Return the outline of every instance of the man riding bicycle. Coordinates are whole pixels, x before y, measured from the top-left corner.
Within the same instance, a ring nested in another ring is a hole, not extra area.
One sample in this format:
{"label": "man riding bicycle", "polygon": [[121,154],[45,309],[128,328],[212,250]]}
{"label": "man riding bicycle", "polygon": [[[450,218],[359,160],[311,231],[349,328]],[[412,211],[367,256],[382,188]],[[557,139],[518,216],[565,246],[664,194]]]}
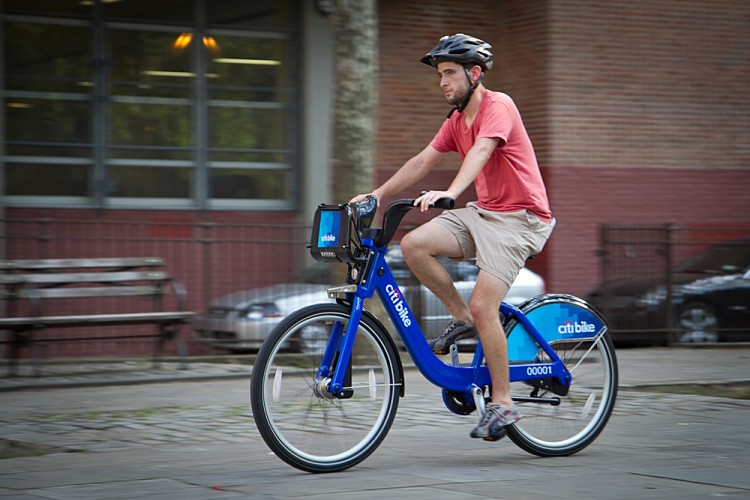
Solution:
{"label": "man riding bicycle", "polygon": [[[436,354],[446,354],[456,340],[480,336],[492,382],[492,400],[479,424],[471,432],[470,437],[497,440],[504,436],[506,427],[522,418],[511,400],[506,336],[500,323],[499,306],[526,260],[541,251],[552,231],[552,218],[546,191],[532,145],[516,105],[507,94],[488,90],[483,84],[484,73],[493,67],[492,46],[477,38],[461,34],[443,37],[420,61],[437,69],[441,89],[453,109],[429,145],[409,160],[389,179],[371,193],[356,196],[351,202],[361,201],[371,194],[379,201],[409,187],[427,175],[445,153],[458,152],[463,162],[446,191],[432,190],[418,197],[413,204],[425,211],[440,198],[458,198],[473,181],[478,200],[462,208],[445,212],[406,235],[400,244],[406,263],[419,280],[443,302],[453,317],[443,333],[429,342]],[[475,257],[480,271],[468,306],[458,293],[448,273],[438,260],[439,255],[462,261]]]}

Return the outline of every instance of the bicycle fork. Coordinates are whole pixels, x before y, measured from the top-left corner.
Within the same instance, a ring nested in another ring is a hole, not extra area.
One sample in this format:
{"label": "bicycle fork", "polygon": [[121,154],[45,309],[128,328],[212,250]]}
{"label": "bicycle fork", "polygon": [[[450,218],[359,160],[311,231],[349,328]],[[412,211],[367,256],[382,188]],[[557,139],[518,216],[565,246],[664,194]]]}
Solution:
{"label": "bicycle fork", "polygon": [[346,325],[338,320],[332,327],[328,343],[316,376],[314,390],[317,396],[326,399],[346,399],[352,397],[351,381],[352,375],[351,356],[364,305],[364,298],[353,296],[350,319]]}

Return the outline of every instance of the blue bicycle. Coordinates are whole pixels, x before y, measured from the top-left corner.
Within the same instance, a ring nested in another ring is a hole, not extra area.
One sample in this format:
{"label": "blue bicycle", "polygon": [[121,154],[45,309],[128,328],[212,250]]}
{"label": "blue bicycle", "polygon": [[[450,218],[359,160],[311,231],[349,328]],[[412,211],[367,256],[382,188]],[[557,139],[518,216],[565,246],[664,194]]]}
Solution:
{"label": "blue bicycle", "polygon": [[[316,260],[347,262],[347,284],[329,289],[328,294],[337,301],[305,307],[286,317],[270,334],[258,354],[251,378],[251,408],[259,432],[272,451],[288,464],[308,472],[336,472],[352,467],[367,458],[383,441],[395,417],[400,397],[405,395],[404,372],[397,347],[381,322],[363,306],[366,299],[378,296],[417,368],[431,382],[441,389],[446,407],[458,415],[484,414],[486,401],[491,400],[491,383],[481,343],[477,344],[471,364],[460,364],[455,344],[447,357],[433,354],[385,259],[386,249],[405,214],[413,208],[413,199],[395,201],[386,209],[382,228],[369,228],[376,209],[374,198],[355,205],[320,205],[316,213],[310,249]],[[508,437],[523,450],[541,456],[562,456],[576,453],[590,444],[604,428],[613,410],[617,393],[618,373],[616,357],[604,318],[583,300],[569,295],[547,294],[531,299],[518,307],[503,303],[500,308],[508,341],[512,397],[525,418],[506,429]],[[436,208],[452,208],[453,200],[445,199],[435,204]]]}

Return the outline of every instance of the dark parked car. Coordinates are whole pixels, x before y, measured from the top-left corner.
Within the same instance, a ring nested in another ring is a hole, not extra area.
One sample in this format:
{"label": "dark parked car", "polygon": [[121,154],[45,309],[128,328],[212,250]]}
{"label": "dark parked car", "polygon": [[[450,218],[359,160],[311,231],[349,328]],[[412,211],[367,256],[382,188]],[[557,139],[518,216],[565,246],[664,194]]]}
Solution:
{"label": "dark parked car", "polygon": [[619,343],[640,343],[652,344],[733,341],[750,341],[750,239],[728,241],[714,245],[673,267],[671,274],[671,303],[667,303],[667,275],[652,275],[601,284],[593,289],[586,298],[606,316],[613,339]]}

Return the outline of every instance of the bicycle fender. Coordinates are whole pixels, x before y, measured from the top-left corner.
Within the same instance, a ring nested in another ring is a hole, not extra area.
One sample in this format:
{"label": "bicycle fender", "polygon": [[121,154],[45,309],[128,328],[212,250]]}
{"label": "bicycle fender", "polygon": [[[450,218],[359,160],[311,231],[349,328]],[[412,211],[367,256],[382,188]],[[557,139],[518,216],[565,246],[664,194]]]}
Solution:
{"label": "bicycle fender", "polygon": [[[545,340],[550,344],[560,341],[579,340],[590,340],[594,338],[607,328],[607,323],[599,312],[582,299],[571,295],[557,294],[545,294],[531,299],[518,307],[536,328]],[[508,356],[510,362],[531,361],[536,357],[539,347],[521,322],[512,317],[507,323],[505,329],[508,342]]]}

